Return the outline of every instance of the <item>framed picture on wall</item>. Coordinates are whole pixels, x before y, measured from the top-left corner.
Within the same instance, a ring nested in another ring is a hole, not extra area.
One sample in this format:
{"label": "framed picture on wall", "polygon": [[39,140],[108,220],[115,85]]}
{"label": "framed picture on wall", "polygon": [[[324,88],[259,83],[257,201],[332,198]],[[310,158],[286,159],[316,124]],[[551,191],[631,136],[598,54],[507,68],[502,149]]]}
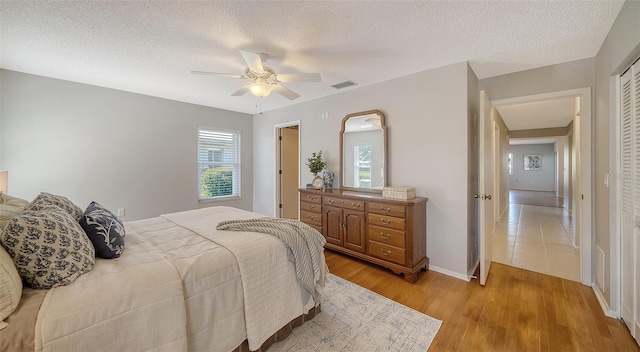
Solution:
{"label": "framed picture on wall", "polygon": [[542,170],[542,155],[540,154],[534,154],[530,155],[524,155],[524,170],[529,171],[538,171]]}

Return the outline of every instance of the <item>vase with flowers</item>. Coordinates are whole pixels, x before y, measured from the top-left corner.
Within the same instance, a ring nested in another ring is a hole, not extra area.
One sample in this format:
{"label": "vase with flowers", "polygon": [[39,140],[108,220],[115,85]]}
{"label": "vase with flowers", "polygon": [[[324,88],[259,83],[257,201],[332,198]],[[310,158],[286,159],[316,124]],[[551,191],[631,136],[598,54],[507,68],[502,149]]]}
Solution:
{"label": "vase with flowers", "polygon": [[326,167],[326,162],[322,158],[322,151],[317,152],[313,152],[311,157],[307,158],[307,163],[305,164],[309,167],[309,171],[314,174],[314,178],[312,182],[313,187],[318,190],[323,188],[324,184],[324,179],[318,174]]}

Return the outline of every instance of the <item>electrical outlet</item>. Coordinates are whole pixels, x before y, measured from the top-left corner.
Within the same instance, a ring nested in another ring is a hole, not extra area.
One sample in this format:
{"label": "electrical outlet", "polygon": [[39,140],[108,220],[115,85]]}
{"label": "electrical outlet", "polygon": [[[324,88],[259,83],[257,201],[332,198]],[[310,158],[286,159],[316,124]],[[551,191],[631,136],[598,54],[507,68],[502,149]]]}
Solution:
{"label": "electrical outlet", "polygon": [[117,211],[117,216],[122,217],[126,216],[125,215],[125,208],[119,208]]}

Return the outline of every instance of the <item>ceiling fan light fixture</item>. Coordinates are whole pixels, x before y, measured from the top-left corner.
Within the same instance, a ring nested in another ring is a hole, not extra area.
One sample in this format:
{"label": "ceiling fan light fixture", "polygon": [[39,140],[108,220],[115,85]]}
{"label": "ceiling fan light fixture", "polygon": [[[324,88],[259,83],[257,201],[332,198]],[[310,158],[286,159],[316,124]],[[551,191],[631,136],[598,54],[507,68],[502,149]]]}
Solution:
{"label": "ceiling fan light fixture", "polygon": [[248,87],[251,92],[254,96],[262,98],[268,96],[272,90],[273,90],[274,86],[265,82],[263,78],[258,78],[255,82],[248,85]]}

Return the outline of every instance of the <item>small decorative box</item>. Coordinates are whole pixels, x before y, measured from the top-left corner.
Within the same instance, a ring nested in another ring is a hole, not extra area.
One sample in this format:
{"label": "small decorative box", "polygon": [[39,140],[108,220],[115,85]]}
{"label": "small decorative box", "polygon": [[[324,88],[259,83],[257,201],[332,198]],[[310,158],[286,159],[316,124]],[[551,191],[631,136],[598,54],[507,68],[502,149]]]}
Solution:
{"label": "small decorative box", "polygon": [[382,191],[382,196],[385,198],[396,199],[400,199],[405,200],[415,198],[416,196],[414,187],[384,187]]}

